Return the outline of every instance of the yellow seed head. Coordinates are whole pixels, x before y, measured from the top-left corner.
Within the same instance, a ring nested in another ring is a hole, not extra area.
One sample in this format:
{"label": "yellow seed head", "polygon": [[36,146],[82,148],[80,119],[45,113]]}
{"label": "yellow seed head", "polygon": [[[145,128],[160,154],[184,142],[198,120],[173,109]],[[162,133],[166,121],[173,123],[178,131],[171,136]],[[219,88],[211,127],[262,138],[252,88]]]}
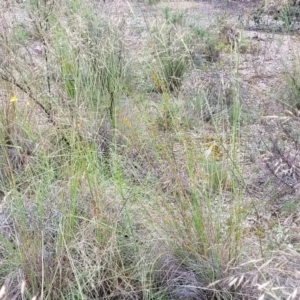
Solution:
{"label": "yellow seed head", "polygon": [[17,97],[16,96],[12,96],[10,100],[12,102],[16,102],[17,101]]}

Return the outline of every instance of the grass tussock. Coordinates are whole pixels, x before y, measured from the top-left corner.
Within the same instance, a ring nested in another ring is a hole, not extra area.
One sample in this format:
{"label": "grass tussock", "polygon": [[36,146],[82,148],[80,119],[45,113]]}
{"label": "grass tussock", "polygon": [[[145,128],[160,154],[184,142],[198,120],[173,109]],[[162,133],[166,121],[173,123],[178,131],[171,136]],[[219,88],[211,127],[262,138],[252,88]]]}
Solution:
{"label": "grass tussock", "polygon": [[[236,72],[243,41],[239,32],[223,19],[219,19],[207,29],[189,24],[183,13],[175,13],[168,9],[159,14],[150,27],[148,20],[139,41],[130,20],[135,19],[135,10],[144,8],[129,3],[121,7],[125,14],[117,13],[106,3],[96,4],[92,1],[63,0],[59,1],[8,2],[9,10],[1,10],[0,45],[1,60],[0,67],[1,104],[0,117],[0,189],[1,193],[0,222],[0,299],[194,299],[247,299],[258,290],[269,293],[254,281],[251,292],[247,275],[237,276],[235,267],[243,262],[245,231],[245,220],[253,208],[252,203],[242,201],[246,191],[243,175],[241,144],[243,101]],[[225,78],[216,74],[223,72],[227,62],[232,72]]]}

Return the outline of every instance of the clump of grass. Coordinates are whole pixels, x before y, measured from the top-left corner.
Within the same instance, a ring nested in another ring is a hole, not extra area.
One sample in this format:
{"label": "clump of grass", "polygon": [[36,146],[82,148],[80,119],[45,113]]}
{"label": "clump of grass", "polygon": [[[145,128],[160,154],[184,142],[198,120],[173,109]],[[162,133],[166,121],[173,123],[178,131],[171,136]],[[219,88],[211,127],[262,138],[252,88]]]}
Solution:
{"label": "clump of grass", "polygon": [[[79,16],[79,12],[67,2],[62,3],[58,14],[53,13],[54,2],[41,3],[33,2],[26,4],[29,17],[29,26],[38,33],[38,43],[42,44],[44,50],[36,56],[21,56],[20,52],[29,50],[30,42],[18,44],[18,36],[0,36],[7,47],[0,50],[9,52],[10,56],[16,59],[13,65],[3,65],[0,72],[3,86],[18,91],[18,98],[4,99],[6,107],[1,114],[2,147],[5,155],[1,159],[1,188],[6,195],[12,189],[11,197],[5,197],[6,213],[13,212],[12,222],[14,229],[14,235],[11,241],[4,244],[14,248],[9,257],[1,251],[14,267],[1,270],[2,278],[11,278],[16,269],[20,268],[28,289],[28,295],[40,294],[40,298],[63,299],[73,287],[74,282],[80,283],[77,271],[72,262],[69,248],[75,235],[75,228],[79,231],[83,230],[77,217],[88,212],[98,213],[98,204],[93,201],[82,210],[79,196],[81,176],[86,172],[90,175],[98,163],[95,144],[81,134],[86,133],[83,120],[78,114],[78,109],[89,108],[90,115],[105,117],[105,111],[114,124],[116,92],[119,88],[120,68],[114,64],[115,60],[110,53],[106,55],[105,48],[110,52],[109,44],[97,53],[86,52],[81,56],[79,49],[84,43],[78,36],[84,33],[85,25],[75,32],[74,24],[70,21],[68,29],[61,24]],[[33,157],[35,165],[27,166],[27,158],[30,154],[24,145],[27,139],[25,133],[31,137],[35,151]],[[84,69],[83,63],[89,54],[98,59],[89,65],[89,70]],[[11,299],[14,287],[8,284],[7,299]],[[94,98],[102,97],[104,103],[93,103]],[[38,76],[29,70],[32,65],[36,68]],[[59,184],[68,192],[60,194]],[[26,165],[26,174],[22,174],[24,170],[21,165]],[[51,204],[46,199],[55,199]],[[90,38],[96,43],[95,36]],[[91,215],[84,215],[89,220]],[[91,185],[90,193],[93,183],[88,180]],[[80,296],[84,297],[81,289]],[[20,68],[25,65],[29,68]],[[75,44],[74,39],[79,38]],[[10,184],[4,184],[8,180]]]}
{"label": "clump of grass", "polygon": [[[195,64],[201,66],[202,63],[203,67],[207,62],[211,63],[220,61],[220,57],[223,52],[230,52],[235,49],[239,51],[245,51],[245,43],[243,43],[243,47],[240,46],[242,41],[240,32],[237,28],[237,26],[229,22],[226,15],[217,18],[208,28],[203,28],[196,26],[191,26],[192,30],[191,34],[193,38],[192,46],[191,51],[192,56],[196,62]],[[200,64],[200,58],[202,61]]]}
{"label": "clump of grass", "polygon": [[186,43],[184,33],[180,33],[179,27],[172,24],[163,24],[162,26],[165,30],[161,30],[157,27],[152,30],[151,38],[152,52],[152,58],[153,60],[150,64],[151,77],[156,90],[160,93],[178,92],[181,86],[183,77],[189,68],[189,57],[190,57]]}
{"label": "clump of grass", "polygon": [[175,24],[182,25],[183,20],[184,16],[184,13],[182,12],[172,12],[171,8],[165,7],[163,10],[164,17],[167,23],[170,24],[177,25]]}
{"label": "clump of grass", "polygon": [[294,55],[293,62],[293,67],[287,67],[285,72],[284,73],[284,80],[285,82],[284,93],[282,93],[283,103],[288,109],[300,109],[300,62],[298,57]]}
{"label": "clump of grass", "polygon": [[29,168],[30,159],[33,151],[33,146],[28,127],[23,126],[26,121],[24,116],[19,109],[18,98],[14,95],[9,99],[5,99],[2,108],[2,112],[0,121],[1,127],[1,135],[2,139],[1,144],[2,151],[1,160],[1,189],[7,189],[9,186],[14,187],[18,184],[22,184],[17,176],[25,172],[25,170]]}

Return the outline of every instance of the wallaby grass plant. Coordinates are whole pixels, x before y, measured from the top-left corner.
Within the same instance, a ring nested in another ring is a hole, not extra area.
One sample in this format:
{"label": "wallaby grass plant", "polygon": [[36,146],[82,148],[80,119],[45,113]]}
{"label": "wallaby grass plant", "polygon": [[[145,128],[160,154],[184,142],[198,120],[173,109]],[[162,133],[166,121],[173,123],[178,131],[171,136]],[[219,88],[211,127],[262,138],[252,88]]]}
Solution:
{"label": "wallaby grass plant", "polygon": [[292,60],[293,62],[292,67],[285,69],[287,70],[283,72],[283,77],[284,87],[283,92],[279,95],[282,96],[282,103],[287,109],[292,110],[296,108],[296,109],[300,109],[300,101],[299,103],[300,95],[300,62],[299,57],[296,53]]}
{"label": "wallaby grass plant", "polygon": [[[165,10],[164,21],[159,20],[148,33],[146,47],[150,48],[150,60],[145,49],[141,51],[147,59],[136,57],[134,64],[130,59],[127,42],[128,28],[126,17],[117,24],[89,1],[31,1],[15,5],[26,14],[26,22],[8,22],[10,30],[4,30],[0,36],[4,61],[0,66],[0,84],[6,94],[0,97],[4,108],[0,113],[1,145],[1,190],[4,196],[1,202],[1,211],[8,220],[9,235],[0,228],[0,253],[3,258],[0,268],[0,284],[6,287],[6,298],[73,299],[231,299],[240,297],[227,285],[208,285],[224,278],[225,266],[234,265],[241,253],[243,238],[243,221],[249,211],[242,204],[243,187],[237,183],[241,180],[238,151],[241,120],[241,107],[238,80],[232,82],[230,100],[226,103],[226,87],[220,83],[218,92],[209,97],[209,90],[201,85],[194,104],[191,94],[184,89],[185,80],[192,68],[190,48],[195,42],[195,32],[185,24],[184,15]],[[201,56],[213,44],[213,51],[225,51],[233,56],[231,61],[238,63],[238,47],[216,47],[219,33],[203,29],[199,34],[201,41]],[[138,64],[158,93],[148,93],[146,88],[136,89],[130,79],[141,73],[130,74]],[[213,114],[213,101],[223,109]],[[202,109],[210,112],[210,118],[203,118]],[[190,109],[195,117],[192,122],[187,118]],[[151,97],[158,96],[157,104]]]}
{"label": "wallaby grass plant", "polygon": [[160,93],[179,92],[183,77],[189,66],[189,59],[190,57],[187,44],[188,40],[183,31],[180,30],[180,25],[171,23],[168,20],[168,15],[165,23],[161,25],[163,29],[162,31],[157,25],[152,29],[151,40],[152,49],[151,49],[153,60],[150,67],[152,80],[157,91]]}

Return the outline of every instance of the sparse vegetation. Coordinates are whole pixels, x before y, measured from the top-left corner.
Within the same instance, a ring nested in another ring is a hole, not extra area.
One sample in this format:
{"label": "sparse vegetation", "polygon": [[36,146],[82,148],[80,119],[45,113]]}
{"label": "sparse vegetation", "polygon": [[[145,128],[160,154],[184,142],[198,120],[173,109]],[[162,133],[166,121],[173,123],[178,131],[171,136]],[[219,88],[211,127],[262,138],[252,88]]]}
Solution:
{"label": "sparse vegetation", "polygon": [[263,1],[259,7],[253,11],[251,20],[255,23],[255,25],[258,29],[260,28],[265,30],[278,31],[283,32],[295,31],[299,30],[300,12],[300,5],[299,1],[295,0],[288,1],[290,0],[279,1],[275,0],[276,1]]}
{"label": "sparse vegetation", "polygon": [[[0,7],[0,105],[0,288],[0,299],[146,299],[150,300],[243,299],[295,299],[299,297],[297,271],[300,261],[298,251],[300,235],[286,230],[288,222],[297,222],[297,195],[284,202],[277,215],[264,215],[272,204],[271,199],[278,204],[287,193],[298,195],[298,168],[299,70],[286,66],[284,82],[290,97],[280,99],[281,114],[269,116],[250,115],[249,103],[250,83],[246,94],[240,67],[242,59],[251,54],[252,40],[244,36],[242,28],[224,15],[205,26],[186,16],[186,12],[157,8],[157,0],[144,3],[100,3],[90,0],[8,1],[5,10]],[[255,134],[246,130],[261,118],[264,125],[264,133],[259,140],[260,150],[251,148],[252,172],[247,171],[246,158],[249,154],[247,146]],[[254,172],[268,174],[268,179],[261,182],[267,191],[264,195],[252,190]],[[294,182],[285,182],[281,174],[290,176]],[[291,188],[289,192],[282,192],[283,186]],[[259,156],[263,164],[256,165]]]}

